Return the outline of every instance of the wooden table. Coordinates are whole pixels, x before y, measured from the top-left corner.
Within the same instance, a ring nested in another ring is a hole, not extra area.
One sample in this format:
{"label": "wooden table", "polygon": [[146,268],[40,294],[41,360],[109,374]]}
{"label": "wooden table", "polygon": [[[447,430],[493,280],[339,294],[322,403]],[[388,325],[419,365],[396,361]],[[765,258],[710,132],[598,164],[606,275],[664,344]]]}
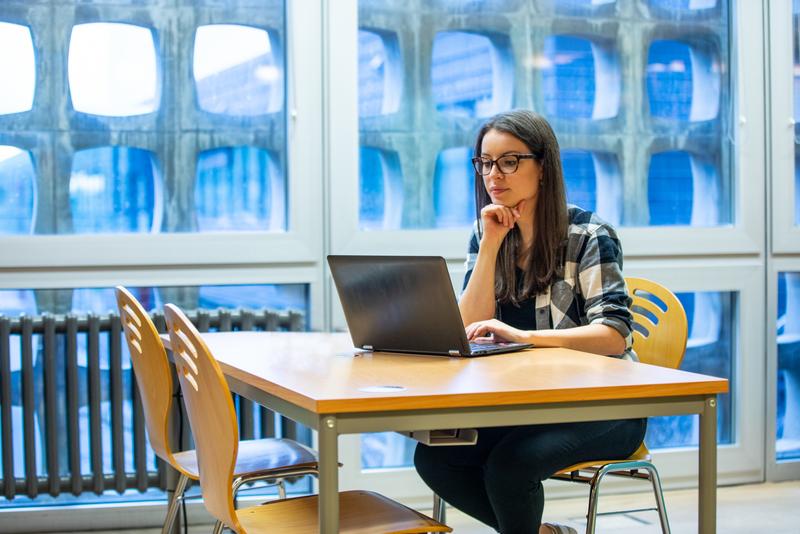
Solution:
{"label": "wooden table", "polygon": [[[319,490],[320,533],[330,534],[338,532],[338,438],[339,434],[467,427],[480,427],[700,414],[699,473],[699,533],[716,533],[716,395],[728,391],[728,382],[724,379],[637,363],[565,349],[536,348],[520,352],[471,359],[385,353],[368,353],[354,349],[348,333],[225,332],[203,334],[203,338],[218,361],[233,391],[318,431],[320,463]],[[170,339],[162,336],[168,349]]]}

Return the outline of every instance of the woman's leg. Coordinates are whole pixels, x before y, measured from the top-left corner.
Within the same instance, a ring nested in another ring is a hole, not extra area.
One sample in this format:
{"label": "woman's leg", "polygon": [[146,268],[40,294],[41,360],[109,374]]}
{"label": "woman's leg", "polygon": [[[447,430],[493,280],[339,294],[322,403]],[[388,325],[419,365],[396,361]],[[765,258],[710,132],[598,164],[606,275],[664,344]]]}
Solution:
{"label": "woman's leg", "polygon": [[526,534],[537,533],[541,523],[544,504],[544,494],[542,482],[559,470],[579,462],[604,459],[622,459],[634,452],[643,439],[646,424],[645,420],[629,420],[574,423],[517,427],[502,438],[492,449],[486,460],[485,477],[486,491],[497,522],[497,529],[503,534]]}
{"label": "woman's leg", "polygon": [[498,523],[488,497],[484,480],[484,465],[488,456],[495,444],[516,428],[514,427],[479,429],[477,444],[473,446],[444,446],[432,447],[419,443],[416,448],[414,458],[415,467],[426,484],[446,502],[494,529],[498,529]]}

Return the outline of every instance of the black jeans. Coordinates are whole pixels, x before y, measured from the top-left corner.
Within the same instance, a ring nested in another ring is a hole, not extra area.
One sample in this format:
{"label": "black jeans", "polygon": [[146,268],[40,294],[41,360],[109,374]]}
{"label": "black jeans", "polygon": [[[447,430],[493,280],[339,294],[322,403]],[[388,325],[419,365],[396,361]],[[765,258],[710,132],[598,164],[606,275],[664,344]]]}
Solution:
{"label": "black jeans", "polygon": [[537,534],[541,522],[544,505],[543,481],[561,469],[580,462],[595,460],[624,459],[634,452],[642,442],[646,428],[646,419],[485,428],[480,429],[477,444],[473,446],[430,447],[422,444],[417,445],[414,460],[416,469],[429,487],[448,503],[504,534]]}

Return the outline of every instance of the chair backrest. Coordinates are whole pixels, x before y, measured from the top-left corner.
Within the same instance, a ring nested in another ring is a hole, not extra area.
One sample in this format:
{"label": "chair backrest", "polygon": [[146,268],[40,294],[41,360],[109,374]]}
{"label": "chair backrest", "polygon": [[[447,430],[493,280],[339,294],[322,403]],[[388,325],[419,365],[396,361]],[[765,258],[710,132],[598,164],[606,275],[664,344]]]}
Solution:
{"label": "chair backrest", "polygon": [[633,300],[631,307],[634,319],[633,348],[641,362],[671,368],[678,368],[685,354],[688,332],[687,318],[682,305],[678,299],[670,290],[655,282],[641,278],[625,277],[628,291]]}
{"label": "chair backrest", "polygon": [[194,326],[176,306],[167,303],[165,313],[174,359],[193,436],[195,441],[201,488],[205,506],[213,516],[238,532],[243,530],[239,523],[234,509],[232,484],[234,467],[238,451],[238,425],[231,394],[220,368]]}
{"label": "chair backrest", "polygon": [[171,372],[166,352],[157,330],[150,317],[141,304],[125,287],[117,286],[115,292],[120,317],[141,397],[146,425],[151,446],[156,455],[183,473],[180,465],[175,461],[170,445],[168,421],[172,403],[173,385]]}

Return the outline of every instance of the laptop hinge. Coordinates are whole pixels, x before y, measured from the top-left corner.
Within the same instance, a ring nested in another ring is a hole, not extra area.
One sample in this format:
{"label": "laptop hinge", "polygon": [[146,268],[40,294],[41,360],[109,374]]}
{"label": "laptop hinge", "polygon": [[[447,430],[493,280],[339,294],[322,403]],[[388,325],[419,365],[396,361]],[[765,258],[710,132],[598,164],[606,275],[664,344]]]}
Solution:
{"label": "laptop hinge", "polygon": [[363,348],[365,350],[371,351],[373,350],[373,346],[371,345],[363,345],[362,349]]}
{"label": "laptop hinge", "polygon": [[461,356],[461,352],[458,350],[449,350],[448,353],[451,356]]}

